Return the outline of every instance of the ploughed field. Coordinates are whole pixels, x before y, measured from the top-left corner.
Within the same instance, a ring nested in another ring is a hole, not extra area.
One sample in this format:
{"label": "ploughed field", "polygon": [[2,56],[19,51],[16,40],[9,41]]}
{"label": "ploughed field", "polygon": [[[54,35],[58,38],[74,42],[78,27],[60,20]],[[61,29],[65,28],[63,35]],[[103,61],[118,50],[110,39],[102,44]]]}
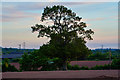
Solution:
{"label": "ploughed field", "polygon": [[80,71],[76,70],[74,71],[72,70],[70,71],[35,71],[19,72],[3,72],[2,75],[2,79],[5,80],[119,80],[120,76],[119,78],[119,73],[120,71],[118,70],[78,70]]}
{"label": "ploughed field", "polygon": [[76,64],[80,66],[80,67],[84,66],[88,66],[88,68],[95,67],[93,66],[99,65],[103,65],[112,63],[112,61],[71,61],[70,64],[72,65],[76,65]]}

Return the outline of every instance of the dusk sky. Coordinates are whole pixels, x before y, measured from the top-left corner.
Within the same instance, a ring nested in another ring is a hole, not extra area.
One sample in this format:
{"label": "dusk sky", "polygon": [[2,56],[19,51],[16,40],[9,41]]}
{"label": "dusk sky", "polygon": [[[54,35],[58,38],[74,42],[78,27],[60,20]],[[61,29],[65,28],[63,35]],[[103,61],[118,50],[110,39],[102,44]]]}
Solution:
{"label": "dusk sky", "polygon": [[91,49],[97,48],[101,48],[101,45],[105,46],[102,48],[118,48],[118,3],[116,2],[58,2],[54,3],[48,2],[3,2],[2,5],[2,47],[11,47],[18,48],[18,44],[23,44],[24,41],[26,44],[26,48],[34,48],[38,49],[41,45],[49,41],[49,39],[44,37],[45,38],[37,38],[38,33],[32,33],[31,30],[32,32],[31,26],[33,26],[38,23],[40,24],[40,17],[43,11],[46,6],[60,5],[64,5],[66,7],[70,9],[83,19],[82,21],[86,23],[88,25],[87,29],[91,29],[96,33],[92,36],[93,38],[93,40],[91,41],[87,41],[87,43],[86,45]]}

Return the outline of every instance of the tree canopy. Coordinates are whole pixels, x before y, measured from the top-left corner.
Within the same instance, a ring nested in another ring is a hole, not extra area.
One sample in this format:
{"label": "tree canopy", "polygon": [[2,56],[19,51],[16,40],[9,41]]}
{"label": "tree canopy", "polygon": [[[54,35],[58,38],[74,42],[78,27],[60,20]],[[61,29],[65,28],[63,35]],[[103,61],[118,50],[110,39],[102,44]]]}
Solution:
{"label": "tree canopy", "polygon": [[30,27],[32,28],[32,32],[38,31],[39,33],[38,37],[44,37],[42,36],[52,37],[52,35],[57,34],[61,34],[61,36],[63,39],[69,41],[67,42],[71,41],[68,39],[75,38],[73,37],[77,36],[83,39],[88,38],[90,40],[92,40],[91,34],[95,33],[90,29],[89,30],[85,30],[86,26],[87,27],[86,23],[82,22],[81,21],[82,18],[76,15],[76,13],[72,12],[72,10],[65,8],[67,7],[61,6],[57,5],[59,6],[54,6],[50,7],[46,6],[48,7],[44,8],[44,12],[42,14],[41,20],[42,22],[47,20],[51,21],[49,20],[52,20],[54,24],[52,26],[48,26],[36,24],[37,25]]}

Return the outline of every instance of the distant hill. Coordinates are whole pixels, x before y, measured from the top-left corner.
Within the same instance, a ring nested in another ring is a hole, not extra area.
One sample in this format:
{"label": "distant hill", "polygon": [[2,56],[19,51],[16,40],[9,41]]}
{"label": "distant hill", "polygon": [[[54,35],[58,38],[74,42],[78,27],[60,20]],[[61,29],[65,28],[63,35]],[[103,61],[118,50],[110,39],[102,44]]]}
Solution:
{"label": "distant hill", "polygon": [[103,53],[111,52],[113,56],[114,55],[120,55],[120,49],[110,49],[106,48],[108,49],[95,49],[91,51],[94,53],[100,52]]}
{"label": "distant hill", "polygon": [[28,54],[34,51],[36,49],[24,49],[10,48],[3,48],[1,47],[2,52],[2,56],[0,56],[0,58],[10,58],[8,59],[13,58],[20,58],[24,53],[28,53]]}
{"label": "distant hill", "polygon": [[[38,50],[36,49],[25,49],[11,48],[4,48],[0,47],[1,50],[2,48],[2,54],[20,54],[33,52],[34,50]],[[104,53],[112,51],[110,52],[112,53],[120,53],[120,49],[111,49],[105,48],[107,49],[95,49],[91,51],[94,53],[99,52]]]}
{"label": "distant hill", "polygon": [[3,48],[1,47],[0,47],[1,50]]}
{"label": "distant hill", "polygon": [[[4,48],[0,47],[0,48],[2,51],[2,58],[14,58],[21,57],[24,53],[28,53],[28,54],[34,51],[34,50],[38,50],[36,49],[24,49],[10,48]],[[119,54],[120,56],[120,49],[96,49],[92,50],[92,52],[93,54],[99,52],[104,53],[111,52],[113,56],[114,55],[118,55]]]}
{"label": "distant hill", "polygon": [[2,54],[21,54],[33,52],[35,49],[23,49],[11,48],[2,48],[1,46],[2,50]]}

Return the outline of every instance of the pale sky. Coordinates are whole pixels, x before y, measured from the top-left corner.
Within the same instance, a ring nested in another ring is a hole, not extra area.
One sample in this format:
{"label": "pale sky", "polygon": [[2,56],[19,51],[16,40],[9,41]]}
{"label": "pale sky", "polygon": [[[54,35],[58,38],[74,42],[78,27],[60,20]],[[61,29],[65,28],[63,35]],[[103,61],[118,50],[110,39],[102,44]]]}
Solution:
{"label": "pale sky", "polygon": [[54,3],[48,2],[2,2],[2,47],[11,47],[18,48],[19,43],[20,44],[23,44],[23,42],[26,42],[26,48],[37,48],[37,49],[43,44],[49,41],[49,39],[47,38],[37,38],[37,33],[32,33],[31,30],[31,26],[32,26],[38,23],[40,24],[40,17],[44,8],[44,7],[48,6],[59,5],[63,5],[75,12],[77,15],[82,17],[84,22],[88,24],[88,29],[92,29],[95,33],[92,37],[93,37],[93,40],[91,41],[87,41],[87,45],[90,49],[99,48],[100,48],[102,44],[104,47],[105,48],[118,48],[118,3],[116,2],[52,2]]}

